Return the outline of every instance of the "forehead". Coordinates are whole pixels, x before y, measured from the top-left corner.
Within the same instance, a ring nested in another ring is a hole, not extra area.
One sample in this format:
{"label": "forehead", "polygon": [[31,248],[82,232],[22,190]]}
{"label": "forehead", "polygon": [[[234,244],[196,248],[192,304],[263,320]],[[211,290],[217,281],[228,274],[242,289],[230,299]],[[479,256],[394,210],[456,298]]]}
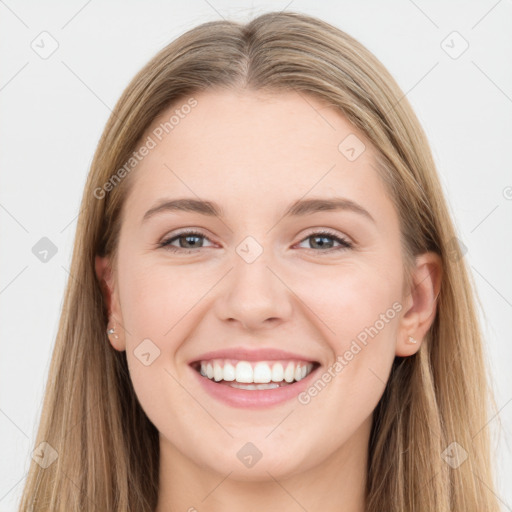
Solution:
{"label": "forehead", "polygon": [[[391,216],[393,207],[375,167],[372,147],[362,134],[344,118],[340,112],[325,102],[302,92],[221,91],[215,90],[191,95],[195,104],[187,97],[175,103],[159,116],[147,131],[144,140],[150,137],[155,145],[134,169],[134,183],[129,199],[133,211],[152,206],[156,200],[166,197],[195,196],[224,203],[228,209],[230,204],[281,209],[283,205],[307,195],[344,196],[364,204],[382,214],[385,209]],[[193,108],[183,106],[194,104]]]}

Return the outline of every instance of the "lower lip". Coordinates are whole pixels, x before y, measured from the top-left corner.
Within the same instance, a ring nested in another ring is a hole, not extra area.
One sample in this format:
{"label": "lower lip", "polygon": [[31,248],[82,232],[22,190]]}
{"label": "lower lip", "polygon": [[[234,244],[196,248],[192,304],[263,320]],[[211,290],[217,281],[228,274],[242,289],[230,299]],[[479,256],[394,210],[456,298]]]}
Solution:
{"label": "lower lip", "polygon": [[303,379],[297,382],[277,388],[264,390],[246,390],[219,384],[201,375],[196,369],[191,368],[193,372],[197,377],[204,388],[212,397],[232,407],[245,408],[268,408],[295,398],[309,386],[320,367],[317,367]]}

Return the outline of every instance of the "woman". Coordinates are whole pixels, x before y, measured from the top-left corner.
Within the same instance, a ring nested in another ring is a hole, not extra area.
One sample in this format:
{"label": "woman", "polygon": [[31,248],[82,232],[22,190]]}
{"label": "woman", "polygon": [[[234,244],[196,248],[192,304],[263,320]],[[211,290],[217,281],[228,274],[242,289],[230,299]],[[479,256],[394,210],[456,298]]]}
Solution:
{"label": "woman", "polygon": [[428,511],[498,511],[491,468],[486,405],[490,399],[473,292],[424,132],[402,92],[380,62],[356,40],[323,21],[297,13],[267,13],[245,24],[223,21],[204,23],[169,44],[137,74],[118,102],[100,140],[84,192],[71,270],[35,450],[20,510],[89,510],[116,511],[219,510]]}

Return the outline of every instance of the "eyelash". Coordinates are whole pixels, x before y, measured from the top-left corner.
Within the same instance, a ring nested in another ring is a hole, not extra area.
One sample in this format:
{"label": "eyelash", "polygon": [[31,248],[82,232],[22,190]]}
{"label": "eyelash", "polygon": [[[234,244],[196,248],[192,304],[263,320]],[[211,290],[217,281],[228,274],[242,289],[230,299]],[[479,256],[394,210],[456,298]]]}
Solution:
{"label": "eyelash", "polygon": [[[326,250],[306,249],[318,253],[330,253],[353,248],[353,244],[332,232],[327,230],[321,230],[312,233],[302,239],[299,243],[301,243],[309,238],[320,236],[331,238],[342,245],[338,247]],[[170,246],[170,243],[186,235],[195,235],[209,240],[210,239],[200,232],[191,230],[189,231],[183,231],[171,237],[164,240],[158,244],[158,248],[162,248],[171,252],[176,253],[180,252],[181,253],[189,254],[197,251],[202,248],[188,249]]]}

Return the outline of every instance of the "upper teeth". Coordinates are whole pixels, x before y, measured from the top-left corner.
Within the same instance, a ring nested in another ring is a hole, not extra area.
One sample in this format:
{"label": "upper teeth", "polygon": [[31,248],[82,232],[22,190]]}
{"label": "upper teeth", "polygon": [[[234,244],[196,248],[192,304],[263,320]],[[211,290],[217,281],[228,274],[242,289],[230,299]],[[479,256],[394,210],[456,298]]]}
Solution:
{"label": "upper teeth", "polygon": [[289,383],[294,380],[299,381],[304,378],[310,373],[313,367],[313,363],[299,362],[287,361],[289,362],[268,362],[264,361],[256,362],[240,361],[236,362],[227,360],[212,360],[208,361],[201,361],[200,374],[216,381],[235,381],[241,383],[259,383],[280,382],[285,381]]}

